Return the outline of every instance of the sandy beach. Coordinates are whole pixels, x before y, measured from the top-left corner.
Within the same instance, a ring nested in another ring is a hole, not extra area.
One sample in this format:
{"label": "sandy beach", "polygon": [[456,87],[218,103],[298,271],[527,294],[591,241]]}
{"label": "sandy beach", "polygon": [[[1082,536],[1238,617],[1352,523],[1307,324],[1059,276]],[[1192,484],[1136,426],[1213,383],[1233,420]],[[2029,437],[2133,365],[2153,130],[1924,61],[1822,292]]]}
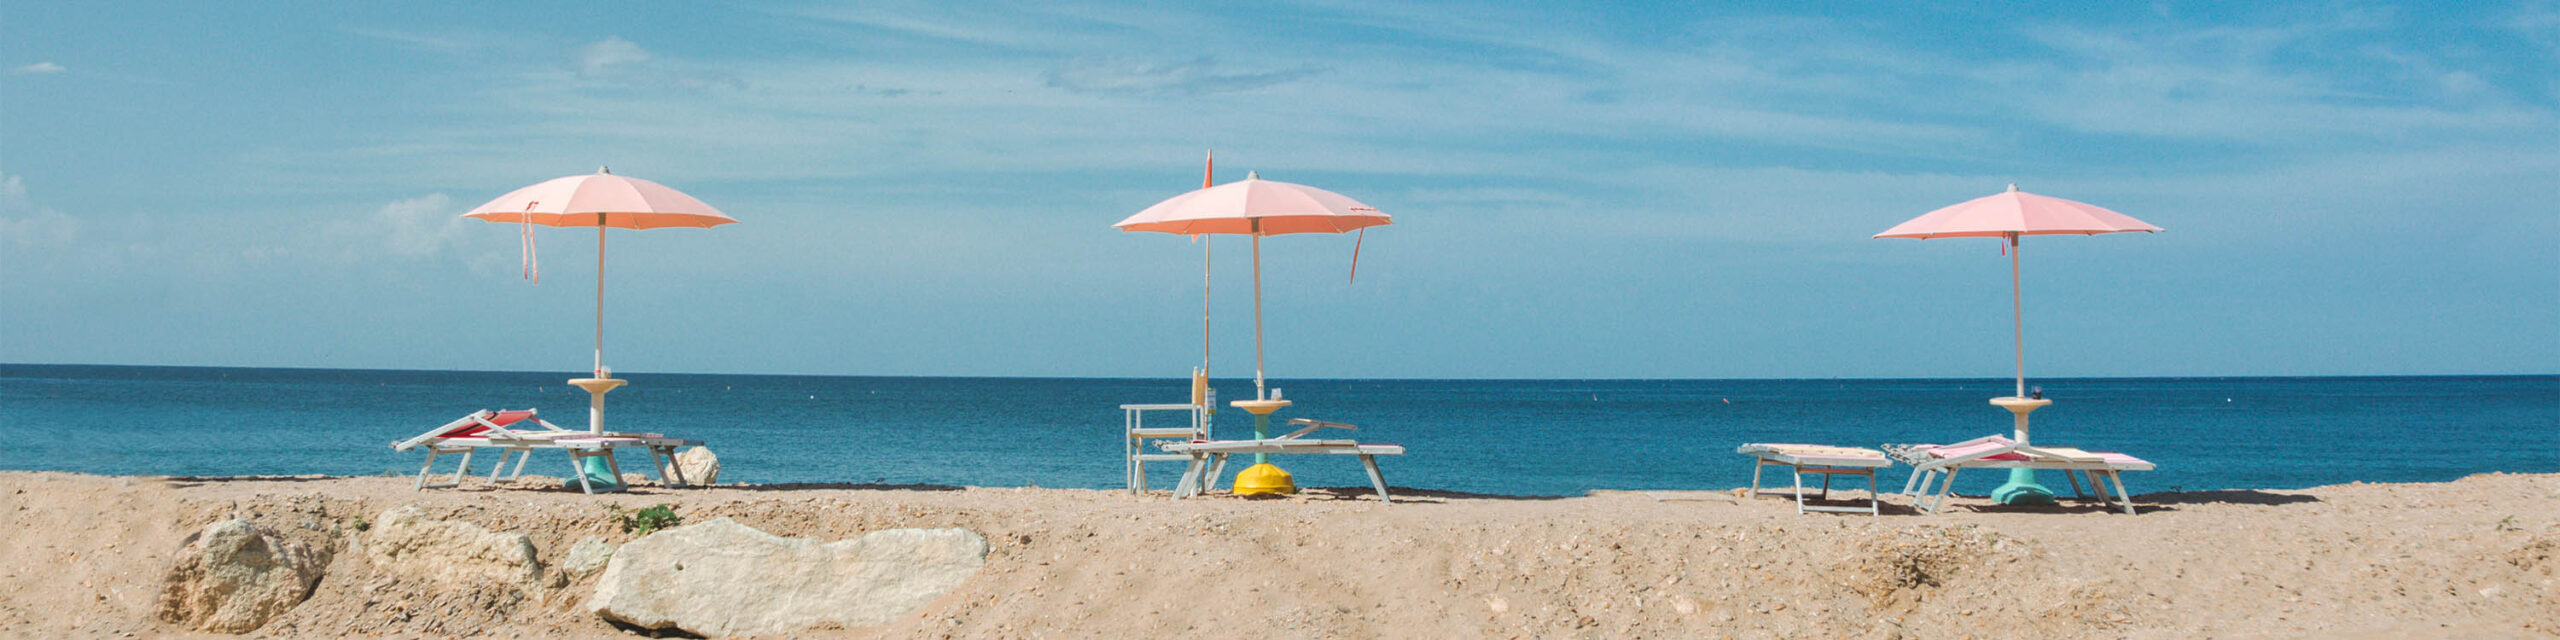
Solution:
{"label": "sandy beach", "polygon": [[2354,484],[2293,491],[2146,493],[2132,518],[2080,507],[2004,510],[1970,499],[1943,516],[1801,516],[1779,498],[1741,499],[1732,492],[1607,492],[1553,499],[1410,492],[1388,506],[1352,489],[1317,489],[1289,499],[1175,499],[1092,490],[915,486],[732,486],[597,496],[528,488],[411,491],[407,477],[192,479],[0,472],[0,510],[13,526],[0,555],[0,627],[46,637],[214,637],[154,617],[174,555],[193,531],[235,516],[334,554],[309,598],[250,634],[258,637],[443,636],[627,637],[584,607],[595,577],[462,587],[389,577],[350,547],[379,513],[411,504],[434,516],[527,535],[547,565],[578,539],[631,540],[602,505],[670,505],[691,524],[723,517],[778,535],[831,541],[899,527],[964,527],[991,543],[983,570],[937,600],[886,625],[795,633],[803,637],[1120,637],[1209,632],[1257,637],[1815,637],[1904,638],[2083,637],[2552,637],[2560,626],[2560,475],[2486,474],[2444,484]]}

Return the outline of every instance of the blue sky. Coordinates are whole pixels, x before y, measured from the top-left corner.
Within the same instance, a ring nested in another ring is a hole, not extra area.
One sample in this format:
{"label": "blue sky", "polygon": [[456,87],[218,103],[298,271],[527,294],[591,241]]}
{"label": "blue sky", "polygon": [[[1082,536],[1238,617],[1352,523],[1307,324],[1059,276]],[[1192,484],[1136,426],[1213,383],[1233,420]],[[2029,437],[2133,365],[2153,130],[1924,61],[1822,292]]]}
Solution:
{"label": "blue sky", "polygon": [[[517,229],[456,216],[512,188],[605,165],[696,194],[744,224],[612,234],[606,363],[622,371],[1178,377],[1198,360],[1200,246],[1175,237],[1114,232],[1109,223],[1197,185],[1202,150],[1217,149],[1222,183],[1249,171],[1346,193],[1397,217],[1365,240],[1357,285],[1346,285],[1352,237],[1287,235],[1266,241],[1266,289],[1273,377],[2005,377],[2010,369],[2007,264],[1993,240],[1870,240],[1893,223],[2007,186],[2099,204],[2168,228],[2165,234],[2030,238],[2024,248],[2030,376],[2555,373],[2560,357],[2560,3],[2073,3],[2060,7],[1939,8],[1883,4],[1724,3],[1524,8],[1394,3],[859,3],[731,7],[450,2],[396,6],[330,3],[10,4],[0,28],[0,362],[582,371],[586,367],[595,239],[589,229],[541,229],[542,283],[519,279]],[[1251,371],[1245,243],[1218,243],[1217,370]]]}

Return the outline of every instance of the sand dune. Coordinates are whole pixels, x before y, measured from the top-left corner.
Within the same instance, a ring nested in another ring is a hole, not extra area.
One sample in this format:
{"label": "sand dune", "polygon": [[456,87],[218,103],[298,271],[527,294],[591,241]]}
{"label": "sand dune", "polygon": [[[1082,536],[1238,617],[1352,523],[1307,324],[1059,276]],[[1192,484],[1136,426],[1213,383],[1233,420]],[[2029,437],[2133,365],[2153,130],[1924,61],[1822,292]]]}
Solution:
{"label": "sand dune", "polygon": [[[981,532],[995,546],[983,572],[916,614],[882,627],[812,631],[816,637],[1125,637],[1186,633],[1275,637],[2139,637],[2560,637],[2560,475],[2489,474],[2443,484],[2355,484],[2302,490],[2161,493],[2138,496],[2145,513],[2131,517],[2085,508],[1999,510],[1971,500],[1941,516],[1799,516],[1780,499],[1739,499],[1731,492],[1606,492],[1557,500],[1419,492],[1392,506],[1343,488],[1272,501],[1221,497],[1185,501],[1096,490],[810,485],[639,491],[602,497],[524,488],[411,491],[403,478],[173,479],[0,472],[0,509],[10,524],[0,552],[0,627],[31,636],[193,636],[152,616],[172,556],[190,531],[233,516],[317,545],[348,545],[365,519],[402,504],[530,538],[549,563],[588,535],[619,543],[631,539],[601,505],[671,505],[690,522],[724,517],[780,535],[836,540],[883,528],[959,526]],[[338,553],[312,597],[252,635],[290,637],[363,635],[629,637],[582,608],[593,576],[519,589],[476,590],[401,581],[368,565],[362,554]]]}

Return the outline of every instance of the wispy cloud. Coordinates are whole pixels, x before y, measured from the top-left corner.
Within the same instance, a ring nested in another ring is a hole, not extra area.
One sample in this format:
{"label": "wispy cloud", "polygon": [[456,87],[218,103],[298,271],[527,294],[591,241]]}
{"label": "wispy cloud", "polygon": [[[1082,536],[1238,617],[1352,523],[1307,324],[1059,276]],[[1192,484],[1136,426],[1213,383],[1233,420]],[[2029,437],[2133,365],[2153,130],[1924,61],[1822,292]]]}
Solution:
{"label": "wispy cloud", "polygon": [[1045,79],[1047,86],[1083,93],[1153,95],[1175,94],[1192,96],[1258,89],[1300,80],[1325,73],[1325,67],[1310,65],[1267,71],[1234,71],[1223,69],[1213,56],[1204,56],[1187,61],[1170,63],[1155,63],[1115,57],[1083,58],[1069,61],[1050,70]]}
{"label": "wispy cloud", "polygon": [[49,207],[40,206],[31,199],[21,176],[0,174],[0,240],[17,249],[67,246],[77,240],[81,231],[81,221]]}
{"label": "wispy cloud", "polygon": [[10,69],[10,73],[17,75],[48,75],[64,73],[67,69],[63,66],[51,61],[38,62]]}
{"label": "wispy cloud", "polygon": [[579,47],[573,52],[572,67],[579,77],[624,85],[663,88],[678,88],[698,90],[715,88],[744,89],[744,83],[734,76],[695,65],[670,65],[652,61],[657,57],[638,44],[616,35]]}
{"label": "wispy cloud", "polygon": [[477,45],[473,40],[449,35],[429,35],[389,29],[353,27],[343,29],[346,33],[387,42],[404,49],[448,53],[464,51]]}
{"label": "wispy cloud", "polygon": [[387,255],[408,258],[427,258],[442,253],[464,234],[466,220],[460,217],[450,197],[442,192],[395,201],[381,206],[366,216],[333,222],[325,226],[325,234],[338,249],[341,259],[356,260],[371,256]]}
{"label": "wispy cloud", "polygon": [[580,47],[576,52],[576,64],[581,75],[600,76],[612,71],[615,66],[648,61],[651,57],[648,52],[635,43],[615,36]]}

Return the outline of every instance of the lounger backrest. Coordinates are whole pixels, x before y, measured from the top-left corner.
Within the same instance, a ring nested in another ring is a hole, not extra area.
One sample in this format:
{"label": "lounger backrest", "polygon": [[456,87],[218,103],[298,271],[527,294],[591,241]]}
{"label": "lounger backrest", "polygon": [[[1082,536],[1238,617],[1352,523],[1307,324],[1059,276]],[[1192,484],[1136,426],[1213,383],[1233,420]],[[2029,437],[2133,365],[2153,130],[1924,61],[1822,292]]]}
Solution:
{"label": "lounger backrest", "polygon": [[485,422],[492,426],[504,428],[535,415],[535,410],[515,410],[499,411],[486,418]]}
{"label": "lounger backrest", "polygon": [[462,418],[425,432],[419,435],[392,445],[395,450],[407,450],[433,440],[457,437],[467,437],[485,431],[489,428],[481,421],[495,413],[488,410],[480,410],[467,415]]}

